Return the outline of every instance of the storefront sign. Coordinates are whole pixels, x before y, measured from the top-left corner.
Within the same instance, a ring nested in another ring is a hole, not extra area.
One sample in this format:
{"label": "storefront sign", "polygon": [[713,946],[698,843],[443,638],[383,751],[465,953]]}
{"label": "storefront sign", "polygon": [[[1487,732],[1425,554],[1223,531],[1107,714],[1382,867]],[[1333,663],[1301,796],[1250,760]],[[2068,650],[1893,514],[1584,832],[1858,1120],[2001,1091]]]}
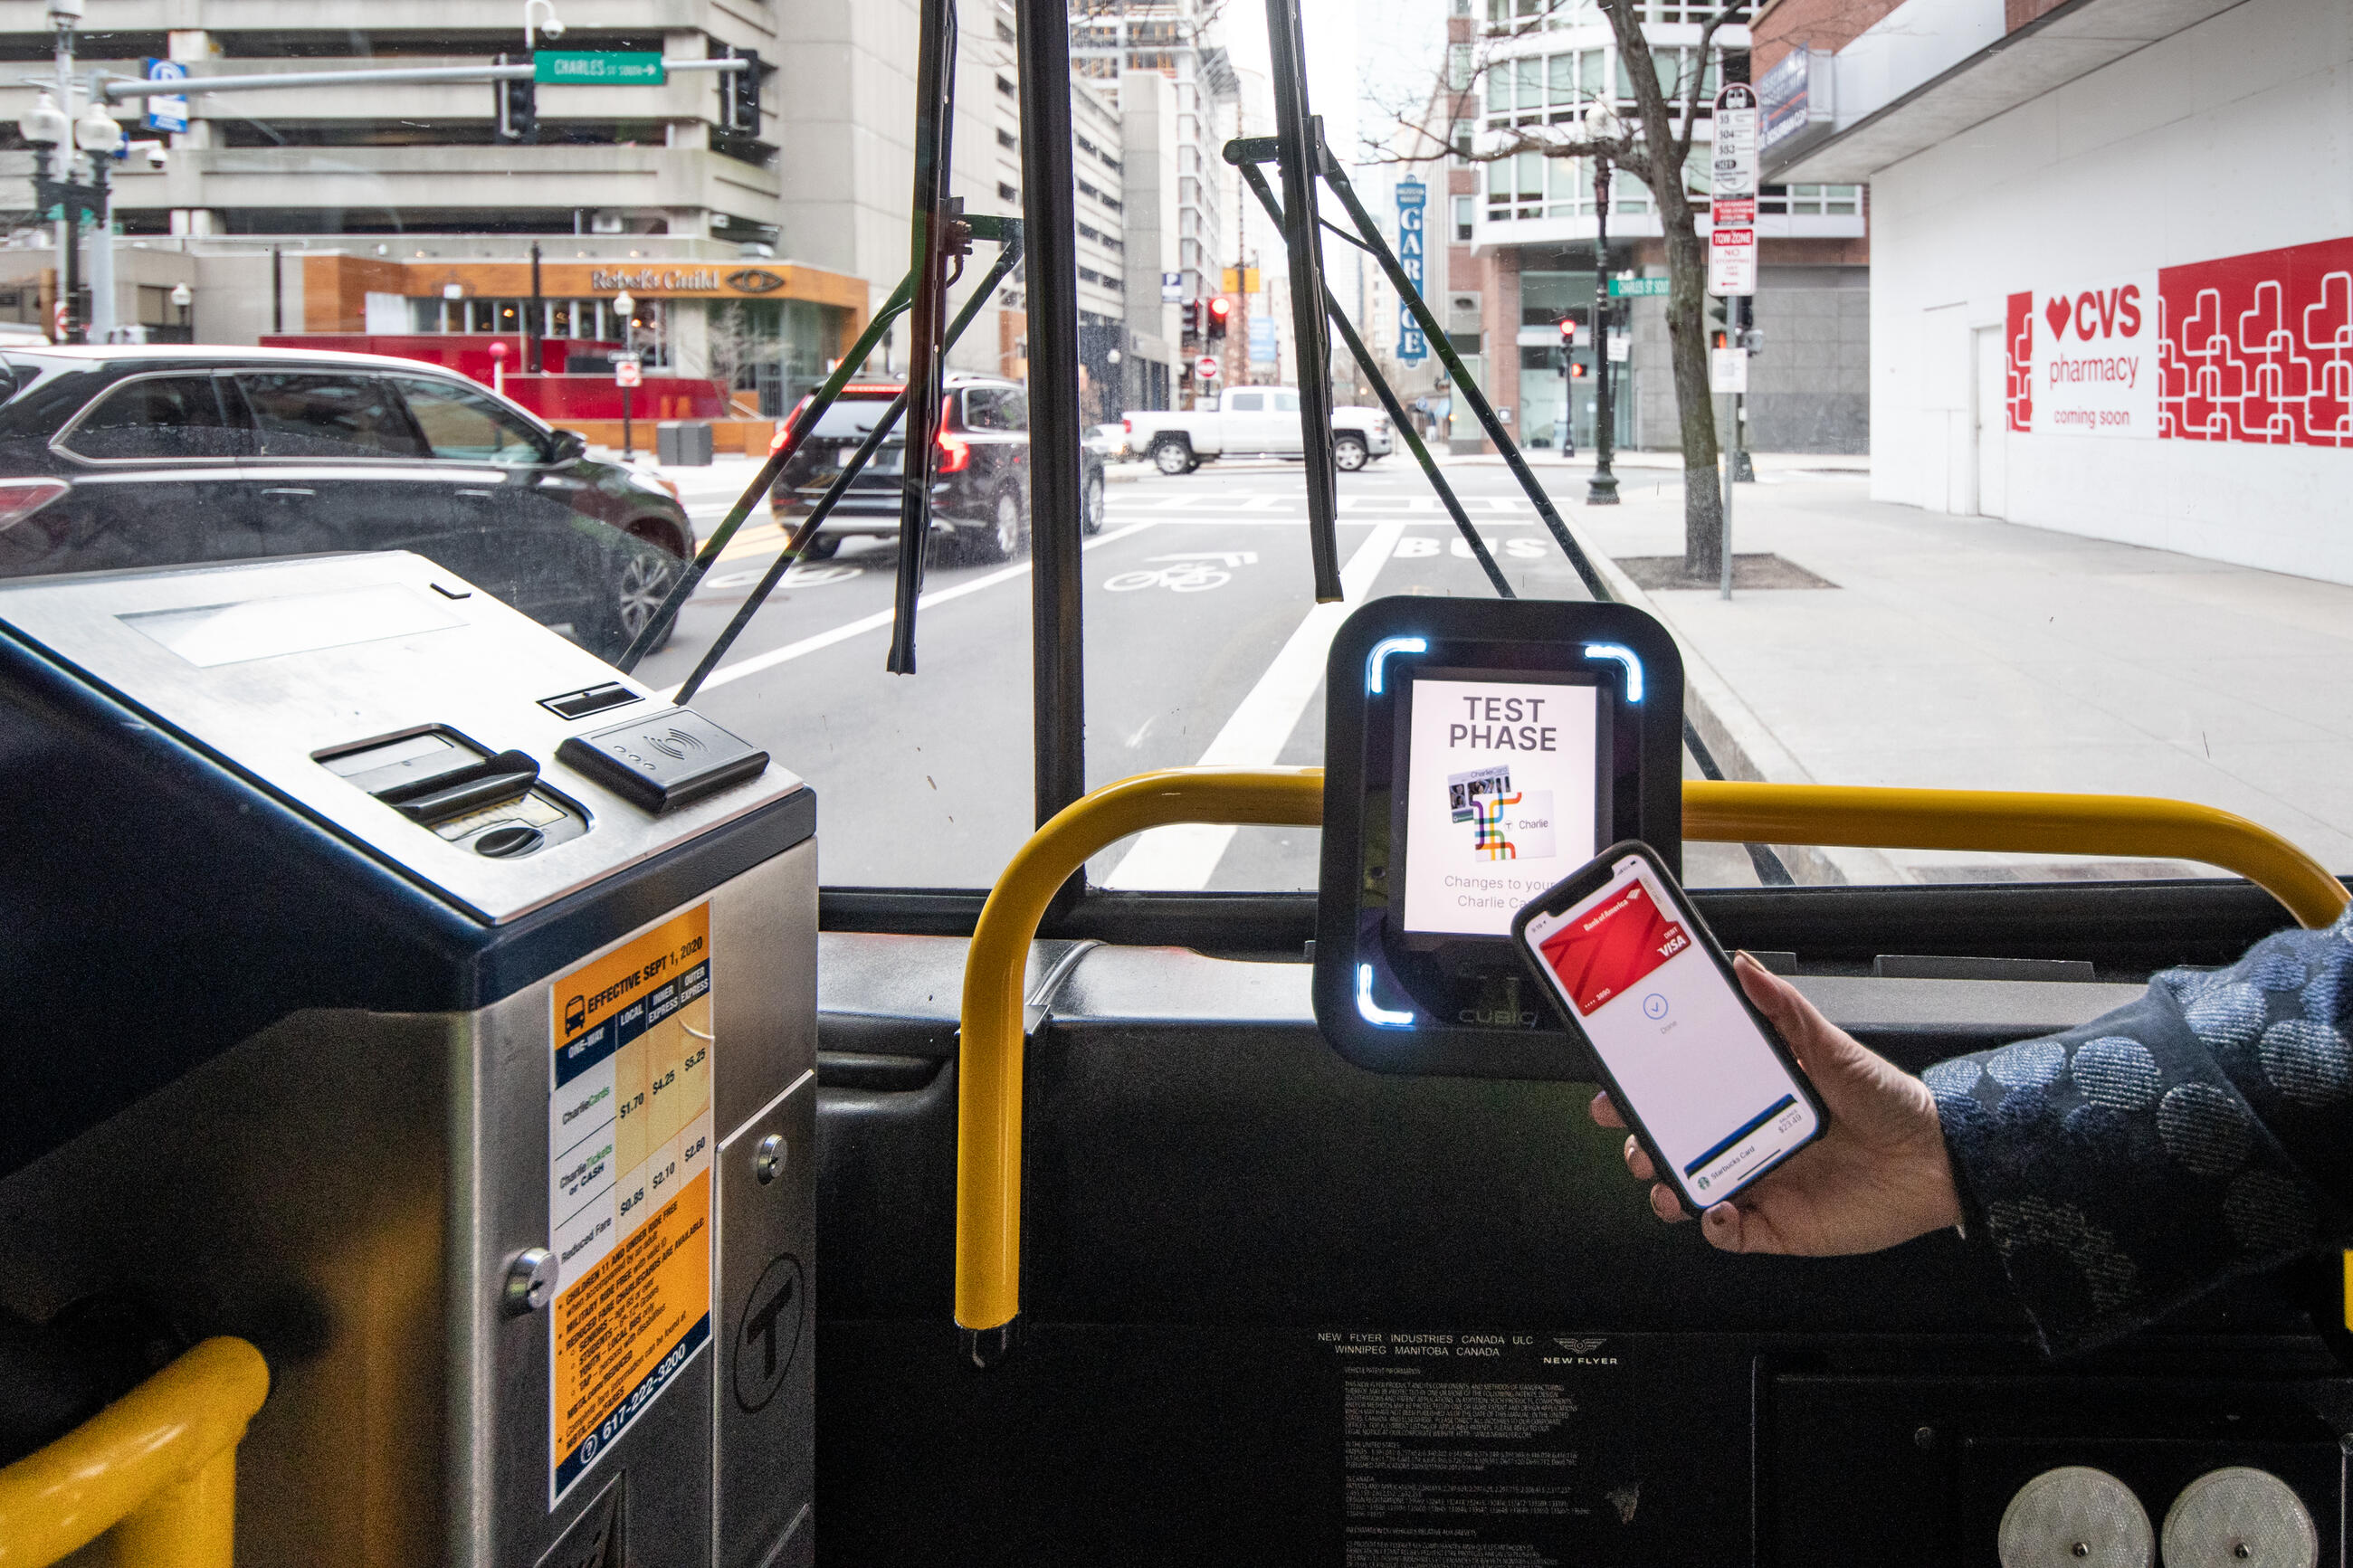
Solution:
{"label": "storefront sign", "polygon": [[[1427,198],[1427,184],[1416,178],[1399,181],[1395,188],[1398,213],[1398,257],[1402,269],[1417,296],[1425,294],[1425,219]],[[1416,364],[1428,355],[1428,342],[1408,301],[1400,300],[1397,358],[1405,364]]]}
{"label": "storefront sign", "polygon": [[1773,155],[1777,163],[1826,136],[1835,126],[1832,89],[1836,73],[1832,55],[1827,51],[1794,49],[1777,63],[1757,85],[1760,106],[1759,153]]}
{"label": "storefront sign", "polygon": [[2008,429],[2020,434],[2105,436],[2353,448],[2353,237],[2126,275],[2079,287],[2015,292],[2008,300]]}

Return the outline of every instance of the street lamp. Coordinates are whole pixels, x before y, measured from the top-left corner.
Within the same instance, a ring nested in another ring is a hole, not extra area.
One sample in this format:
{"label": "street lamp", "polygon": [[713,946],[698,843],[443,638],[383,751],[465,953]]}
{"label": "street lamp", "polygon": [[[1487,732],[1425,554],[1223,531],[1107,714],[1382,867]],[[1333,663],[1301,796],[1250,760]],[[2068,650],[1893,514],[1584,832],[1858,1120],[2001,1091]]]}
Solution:
{"label": "street lamp", "polygon": [[107,111],[103,103],[93,99],[73,126],[74,142],[81,151],[95,157],[110,156],[121,147],[124,138],[120,123]]}
{"label": "street lamp", "polygon": [[71,123],[50,92],[39,92],[35,103],[20,118],[18,123],[20,133],[27,142],[35,146],[41,160],[44,175],[47,174],[50,149],[68,141],[71,134]]}
{"label": "street lamp", "polygon": [[[1610,468],[1615,441],[1609,357],[1608,353],[1609,263],[1607,226],[1611,184],[1611,165],[1608,152],[1596,150],[1594,184],[1597,221],[1595,306],[1593,315],[1593,348],[1597,380],[1596,467],[1588,486],[1588,505],[1618,505],[1618,483]],[[1614,144],[1623,133],[1623,124],[1607,101],[1597,100],[1587,106],[1581,118],[1586,140],[1599,148]]]}

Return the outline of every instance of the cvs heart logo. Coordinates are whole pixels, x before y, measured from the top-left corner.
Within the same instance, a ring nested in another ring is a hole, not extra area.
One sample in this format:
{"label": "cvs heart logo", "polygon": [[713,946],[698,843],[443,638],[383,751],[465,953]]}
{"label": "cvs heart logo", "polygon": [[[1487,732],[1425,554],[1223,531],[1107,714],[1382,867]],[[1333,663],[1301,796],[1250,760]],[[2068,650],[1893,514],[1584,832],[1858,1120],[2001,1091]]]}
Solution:
{"label": "cvs heart logo", "polygon": [[2054,340],[2063,340],[2068,322],[2073,313],[2073,301],[2065,296],[2057,296],[2051,299],[2046,305],[2044,313]]}

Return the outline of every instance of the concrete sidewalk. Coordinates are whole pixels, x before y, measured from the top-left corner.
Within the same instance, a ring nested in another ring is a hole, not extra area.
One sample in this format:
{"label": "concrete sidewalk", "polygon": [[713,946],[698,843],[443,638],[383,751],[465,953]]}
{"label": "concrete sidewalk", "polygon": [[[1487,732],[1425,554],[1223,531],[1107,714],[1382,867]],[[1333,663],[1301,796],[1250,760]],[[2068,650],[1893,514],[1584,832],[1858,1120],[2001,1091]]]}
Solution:
{"label": "concrete sidewalk", "polygon": [[[2353,588],[1986,520],[1944,517],[1869,500],[1864,478],[1808,474],[1777,462],[1736,496],[1735,550],[1775,552],[1837,586],[1739,593],[1727,604],[1711,589],[1641,592],[1612,566],[1621,593],[1664,620],[1685,652],[1694,720],[1729,775],[1792,782],[2153,795],[2205,802],[2245,816],[2294,840],[2335,872],[2353,867]],[[2089,863],[2007,856],[1836,849],[1801,858],[1800,879],[1936,881],[2215,874],[2178,862]],[[1607,558],[1681,554],[1680,488],[1665,487],[1613,510],[1574,507],[1571,523]]]}

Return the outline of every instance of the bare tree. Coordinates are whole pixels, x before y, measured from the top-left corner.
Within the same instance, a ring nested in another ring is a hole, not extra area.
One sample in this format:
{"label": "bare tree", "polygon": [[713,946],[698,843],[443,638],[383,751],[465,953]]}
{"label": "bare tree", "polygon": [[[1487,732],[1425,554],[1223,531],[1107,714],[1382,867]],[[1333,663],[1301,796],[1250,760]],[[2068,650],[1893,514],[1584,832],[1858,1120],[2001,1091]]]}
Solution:
{"label": "bare tree", "polygon": [[710,379],[719,387],[723,406],[732,413],[734,395],[744,371],[760,363],[772,352],[772,342],[754,331],[742,303],[731,303],[712,317],[707,327],[706,352]]}
{"label": "bare tree", "polygon": [[[1587,133],[1581,116],[1556,123],[1492,131],[1465,147],[1450,134],[1454,122],[1472,117],[1480,80],[1499,62],[1482,58],[1445,81],[1430,101],[1448,110],[1443,121],[1430,113],[1398,117],[1406,151],[1377,150],[1369,162],[1420,162],[1445,155],[1479,164],[1533,152],[1553,158],[1605,158],[1648,187],[1661,218],[1669,272],[1666,313],[1685,482],[1685,569],[1695,575],[1715,572],[1724,537],[1715,413],[1708,373],[1705,289],[1707,246],[1685,175],[1716,34],[1748,12],[1748,0],[1735,0],[1709,17],[1672,88],[1662,79],[1641,19],[1649,0],[1594,0],[1609,23],[1634,100],[1618,135],[1597,139]],[[1516,40],[1542,24],[1539,16],[1502,37]],[[1598,329],[1597,350],[1607,352]]]}

